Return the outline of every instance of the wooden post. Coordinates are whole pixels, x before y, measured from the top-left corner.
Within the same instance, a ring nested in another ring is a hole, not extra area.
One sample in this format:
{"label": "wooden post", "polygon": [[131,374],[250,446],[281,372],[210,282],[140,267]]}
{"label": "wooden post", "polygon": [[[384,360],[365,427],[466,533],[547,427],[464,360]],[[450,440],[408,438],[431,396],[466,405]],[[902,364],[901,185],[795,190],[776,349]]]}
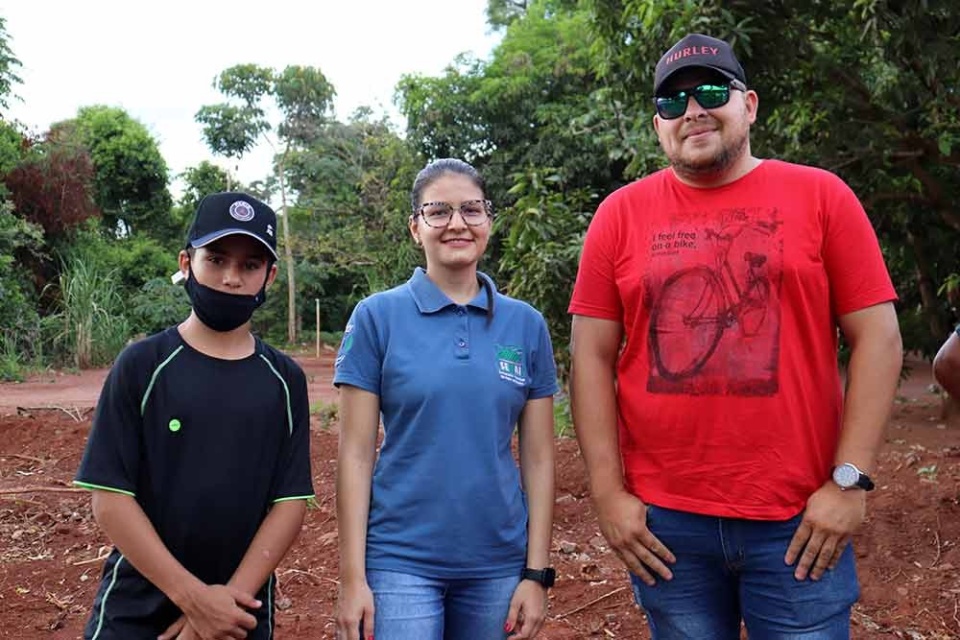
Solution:
{"label": "wooden post", "polygon": [[316,356],[319,360],[320,356],[321,345],[320,338],[320,320],[319,299],[315,299],[316,319]]}

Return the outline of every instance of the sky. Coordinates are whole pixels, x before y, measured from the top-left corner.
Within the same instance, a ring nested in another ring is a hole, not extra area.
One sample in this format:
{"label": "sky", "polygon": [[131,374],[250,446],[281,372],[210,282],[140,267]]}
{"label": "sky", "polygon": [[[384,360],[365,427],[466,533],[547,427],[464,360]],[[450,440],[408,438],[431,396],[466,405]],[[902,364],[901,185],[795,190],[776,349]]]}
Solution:
{"label": "sky", "polygon": [[[345,120],[358,106],[371,106],[375,113],[387,113],[402,130],[402,122],[392,100],[395,86],[403,74],[439,75],[461,52],[486,60],[500,37],[485,24],[486,0],[233,0],[168,0],[164,2],[101,0],[0,0],[0,16],[5,17],[10,49],[24,66],[16,70],[23,82],[16,86],[7,116],[25,124],[30,131],[41,135],[52,123],[75,116],[79,107],[97,104],[120,107],[147,127],[155,138],[173,176],[206,159],[228,168],[236,163],[213,157],[206,147],[194,115],[201,106],[224,101],[211,84],[217,73],[235,64],[250,63],[280,69],[290,64],[317,66],[336,89],[335,109],[338,119]],[[263,144],[234,167],[242,183],[264,178],[269,171],[270,148]]]}

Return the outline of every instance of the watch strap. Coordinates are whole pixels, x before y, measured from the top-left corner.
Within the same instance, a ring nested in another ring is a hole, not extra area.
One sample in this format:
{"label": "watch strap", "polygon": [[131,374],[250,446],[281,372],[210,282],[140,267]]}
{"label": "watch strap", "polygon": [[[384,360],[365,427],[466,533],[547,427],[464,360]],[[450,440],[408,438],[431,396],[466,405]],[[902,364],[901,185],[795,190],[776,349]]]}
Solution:
{"label": "watch strap", "polygon": [[857,486],[866,491],[870,491],[874,489],[875,485],[871,478],[867,475],[861,471],[856,483],[856,487]]}
{"label": "watch strap", "polygon": [[556,573],[554,569],[550,567],[542,569],[538,569],[524,568],[521,573],[521,580],[531,580],[540,584],[546,588],[554,586]]}

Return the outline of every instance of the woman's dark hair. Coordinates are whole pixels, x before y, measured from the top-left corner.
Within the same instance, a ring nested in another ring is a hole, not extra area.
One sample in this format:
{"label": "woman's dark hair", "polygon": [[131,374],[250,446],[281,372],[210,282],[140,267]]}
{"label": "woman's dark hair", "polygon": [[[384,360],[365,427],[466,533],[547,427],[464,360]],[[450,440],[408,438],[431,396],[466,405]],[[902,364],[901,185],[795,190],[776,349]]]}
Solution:
{"label": "woman's dark hair", "polygon": [[[445,174],[450,173],[463,175],[469,178],[481,192],[484,200],[488,198],[485,181],[478,171],[471,165],[459,159],[453,158],[442,158],[429,163],[416,175],[411,192],[411,203],[414,214],[422,203],[422,194],[425,189]],[[488,298],[487,325],[491,323],[493,318],[495,297],[492,287],[487,279],[478,277],[478,281],[485,290]]]}
{"label": "woman's dark hair", "polygon": [[416,175],[411,192],[411,202],[414,213],[422,203],[422,194],[427,187],[446,173],[454,173],[466,176],[480,189],[484,199],[487,199],[486,185],[484,179],[474,167],[464,161],[453,158],[442,158],[429,163]]}

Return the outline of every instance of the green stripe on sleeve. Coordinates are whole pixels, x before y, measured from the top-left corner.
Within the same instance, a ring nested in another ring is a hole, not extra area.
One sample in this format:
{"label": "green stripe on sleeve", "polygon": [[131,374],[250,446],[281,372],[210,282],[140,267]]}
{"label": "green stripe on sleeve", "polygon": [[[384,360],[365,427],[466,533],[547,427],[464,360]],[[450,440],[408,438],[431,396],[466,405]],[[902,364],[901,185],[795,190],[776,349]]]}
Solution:
{"label": "green stripe on sleeve", "polygon": [[81,481],[73,481],[73,484],[84,489],[105,491],[127,495],[131,497],[135,497],[135,493],[126,490],[83,482]]}
{"label": "green stripe on sleeve", "polygon": [[276,499],[272,502],[275,504],[282,502],[290,501],[303,500],[307,501],[315,498],[315,493],[310,495],[285,497]]}

